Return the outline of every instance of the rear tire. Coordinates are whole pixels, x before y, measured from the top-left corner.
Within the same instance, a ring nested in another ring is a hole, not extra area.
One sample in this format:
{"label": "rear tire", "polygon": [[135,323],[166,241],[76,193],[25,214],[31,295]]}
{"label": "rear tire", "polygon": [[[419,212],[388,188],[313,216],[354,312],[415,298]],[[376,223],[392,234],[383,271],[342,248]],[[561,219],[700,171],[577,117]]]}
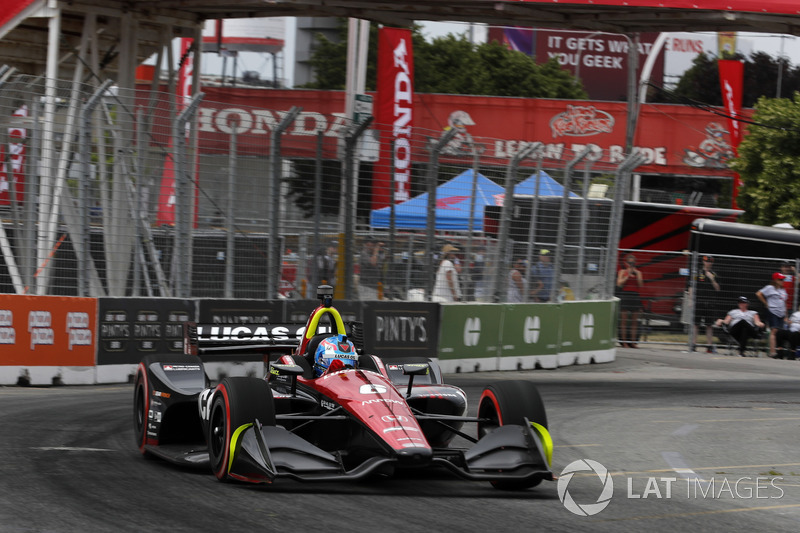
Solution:
{"label": "rear tire", "polygon": [[[547,428],[547,418],[544,404],[537,389],[531,382],[523,380],[510,380],[497,382],[485,388],[479,401],[478,418],[487,420],[478,423],[478,435],[479,439],[503,425],[525,425],[525,418]],[[521,490],[539,485],[541,479],[530,481],[491,481],[494,487],[501,490]]]}
{"label": "rear tire", "polygon": [[[230,444],[233,433],[242,425],[252,424],[256,418],[264,426],[275,425],[275,412],[272,392],[266,381],[258,378],[240,377],[229,377],[222,380],[215,390],[209,420],[207,439],[210,463],[217,478],[222,481],[229,481],[228,472],[231,460]],[[234,455],[239,450],[233,450]]]}
{"label": "rear tire", "polygon": [[135,380],[133,413],[134,431],[137,446],[142,454],[146,457],[151,456],[145,448],[147,437],[148,418],[150,398],[147,370],[150,363],[151,356],[146,356],[140,363],[138,367]]}

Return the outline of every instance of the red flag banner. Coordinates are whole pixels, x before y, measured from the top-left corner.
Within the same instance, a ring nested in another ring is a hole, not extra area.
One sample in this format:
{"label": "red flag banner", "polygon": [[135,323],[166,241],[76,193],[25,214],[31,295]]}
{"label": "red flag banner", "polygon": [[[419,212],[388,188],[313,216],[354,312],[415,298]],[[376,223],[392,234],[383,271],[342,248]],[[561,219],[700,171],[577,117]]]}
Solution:
{"label": "red flag banner", "polygon": [[[735,154],[742,137],[742,124],[738,118],[741,113],[743,94],[743,86],[744,62],[737,60],[718,60],[718,65],[723,103],[729,119],[730,136],[733,149]],[[737,209],[737,200],[738,192],[741,182],[737,172],[734,176],[732,200],[733,207]]]}
{"label": "red flag banner", "polygon": [[[388,206],[390,201],[401,202],[410,199],[411,153],[410,139],[413,125],[413,63],[411,31],[407,29],[391,28],[384,27],[379,30],[376,103],[375,110],[376,127],[380,133],[381,141],[380,159],[378,163],[379,172],[374,173],[372,196],[372,208],[376,209]],[[395,149],[390,154],[390,144],[393,140]],[[394,176],[390,174],[393,162]]]}
{"label": "red flag banner", "polygon": [[[162,175],[157,214],[157,224],[162,225],[175,225],[175,163],[173,159],[172,138],[170,134]],[[193,54],[189,52],[193,39],[188,38],[181,38],[181,53],[182,63],[179,70],[177,91],[178,111],[182,110],[191,101],[192,89]]]}
{"label": "red flag banner", "polygon": [[741,124],[737,119],[741,112],[743,93],[743,71],[744,65],[742,61],[734,60],[719,60],[718,63],[721,88],[724,106],[727,114],[731,117],[729,121],[731,138],[734,149],[740,143],[742,136],[742,131]]}

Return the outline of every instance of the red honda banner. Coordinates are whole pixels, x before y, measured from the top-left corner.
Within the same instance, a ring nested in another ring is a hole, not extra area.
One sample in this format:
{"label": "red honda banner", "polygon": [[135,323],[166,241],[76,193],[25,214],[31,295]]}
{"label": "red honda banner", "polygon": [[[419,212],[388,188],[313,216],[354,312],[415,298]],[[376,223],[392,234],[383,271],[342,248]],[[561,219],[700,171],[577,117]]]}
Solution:
{"label": "red honda banner", "polygon": [[[24,175],[25,153],[25,142],[27,135],[27,129],[18,127],[8,128],[8,146],[0,146],[0,205],[9,205],[11,199],[10,186],[12,182],[15,188],[18,202],[22,203],[24,199]],[[23,105],[12,114],[16,117],[28,117],[28,107]]]}
{"label": "red honda banner", "polygon": [[[742,123],[737,119],[741,113],[743,95],[743,78],[744,62],[737,60],[718,60],[718,64],[723,104],[729,119],[731,144],[735,153],[742,138]],[[734,208],[738,207],[736,200],[738,194],[738,190],[741,184],[738,172],[734,177],[734,183],[732,199]]]}
{"label": "red honda banner", "polygon": [[[413,61],[411,31],[407,29],[391,28],[384,27],[379,30],[375,116],[376,127],[380,133],[381,148],[378,169],[374,174],[372,193],[372,208],[376,209],[388,206],[390,201],[401,202],[410,198],[411,157],[412,152],[410,143],[413,123]],[[394,151],[390,154],[390,146],[394,141]],[[394,177],[390,174],[393,163]]]}
{"label": "red honda banner", "polygon": [[[171,134],[168,141],[167,152],[163,167],[157,214],[157,224],[175,225],[175,162],[173,158],[172,141]],[[191,100],[192,86],[193,54],[189,53],[193,38],[181,38],[181,59],[182,63],[179,70],[177,92],[179,113]]]}

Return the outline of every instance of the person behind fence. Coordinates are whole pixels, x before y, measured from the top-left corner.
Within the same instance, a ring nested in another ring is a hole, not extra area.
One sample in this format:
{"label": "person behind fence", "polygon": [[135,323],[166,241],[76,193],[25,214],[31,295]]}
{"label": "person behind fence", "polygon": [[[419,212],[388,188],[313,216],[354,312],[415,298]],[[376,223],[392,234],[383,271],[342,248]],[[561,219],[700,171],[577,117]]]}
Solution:
{"label": "person behind fence", "polygon": [[786,305],[788,295],[783,286],[784,275],[777,272],[772,274],[772,278],[769,284],[756,292],[756,296],[766,308],[766,322],[770,328],[769,345],[769,357],[776,357],[776,334],[778,330],[783,328],[786,316],[787,304]]}
{"label": "person behind fence", "polygon": [[615,296],[620,299],[619,341],[623,348],[637,348],[639,315],[642,307],[640,290],[644,287],[642,271],[636,268],[636,257],[632,254],[627,254],[624,259],[624,267],[618,271],[615,289]]}
{"label": "person behind fence", "polygon": [[507,303],[520,303],[526,301],[526,294],[528,290],[527,269],[527,261],[522,258],[516,258],[513,262],[508,276],[507,293]]}
{"label": "person behind fence", "polygon": [[719,327],[724,327],[739,345],[739,355],[744,356],[749,340],[759,338],[764,331],[765,325],[761,320],[757,312],[749,309],[749,299],[743,295],[738,298],[738,307],[729,311],[724,319],[719,319],[714,323]]}
{"label": "person behind fence", "polygon": [[[789,316],[788,323],[788,329],[779,329],[776,333],[776,352],[778,356],[787,359],[797,359],[797,351],[800,344],[800,308]],[[788,344],[789,349],[788,354],[785,348]]]}
{"label": "person behind fence", "polygon": [[691,348],[695,348],[700,327],[705,327],[705,331],[707,347],[706,353],[714,353],[712,328],[714,316],[718,316],[716,306],[718,299],[718,294],[721,289],[718,276],[713,270],[714,260],[713,256],[705,255],[701,258],[702,265],[695,280],[694,320],[693,322]]}
{"label": "person behind fence", "polygon": [[784,277],[783,282],[783,286],[787,293],[787,311],[793,309],[795,305],[797,305],[794,299],[795,290],[796,272],[794,262],[786,260],[784,260],[780,266],[780,272]]}
{"label": "person behind fence", "polygon": [[335,284],[336,264],[336,248],[338,243],[336,241],[332,241],[323,249],[321,249],[315,258],[316,263],[318,284],[324,284],[333,286]]}
{"label": "person behind fence", "polygon": [[455,252],[458,252],[458,248],[450,244],[445,244],[442,249],[439,266],[437,270],[432,296],[432,301],[442,303],[462,301],[462,294],[459,281],[459,273],[456,263],[456,259]]}
{"label": "person behind fence", "polygon": [[377,240],[371,237],[366,237],[359,259],[359,295],[361,300],[379,300],[378,285],[382,280],[383,269],[385,258],[384,243]]}
{"label": "person behind fence", "polygon": [[536,301],[542,302],[546,302],[550,300],[555,279],[555,271],[552,262],[552,254],[550,250],[546,249],[541,249],[539,255],[539,260],[533,267],[531,271],[531,275],[534,280],[534,285],[532,293]]}

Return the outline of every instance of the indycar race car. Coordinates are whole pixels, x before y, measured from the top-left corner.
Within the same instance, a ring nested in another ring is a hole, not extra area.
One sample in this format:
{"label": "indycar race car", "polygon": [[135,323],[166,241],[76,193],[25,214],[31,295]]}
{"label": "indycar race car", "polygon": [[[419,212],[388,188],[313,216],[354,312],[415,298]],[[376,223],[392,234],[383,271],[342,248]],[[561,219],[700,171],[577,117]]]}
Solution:
{"label": "indycar race car", "polygon": [[[137,368],[134,392],[134,432],[140,452],[179,464],[209,467],[219,480],[267,483],[286,478],[304,481],[360,479],[369,476],[393,474],[396,470],[440,467],[464,479],[489,481],[499,489],[524,489],[554,478],[550,469],[552,449],[544,405],[534,384],[521,380],[498,381],[483,389],[476,416],[467,416],[467,396],[461,389],[443,383],[441,371],[435,361],[425,358],[384,359],[363,353],[363,331],[355,321],[346,327],[338,311],[332,305],[332,287],[323,285],[318,288],[320,302],[296,337],[288,327],[186,325],[185,355],[146,356]],[[212,387],[199,354],[234,354],[243,352],[264,354],[266,377],[226,377]],[[355,352],[336,357],[339,347],[345,350],[355,340]],[[462,430],[465,423],[475,423],[475,437]],[[456,436],[472,444],[465,448],[452,445]]]}

